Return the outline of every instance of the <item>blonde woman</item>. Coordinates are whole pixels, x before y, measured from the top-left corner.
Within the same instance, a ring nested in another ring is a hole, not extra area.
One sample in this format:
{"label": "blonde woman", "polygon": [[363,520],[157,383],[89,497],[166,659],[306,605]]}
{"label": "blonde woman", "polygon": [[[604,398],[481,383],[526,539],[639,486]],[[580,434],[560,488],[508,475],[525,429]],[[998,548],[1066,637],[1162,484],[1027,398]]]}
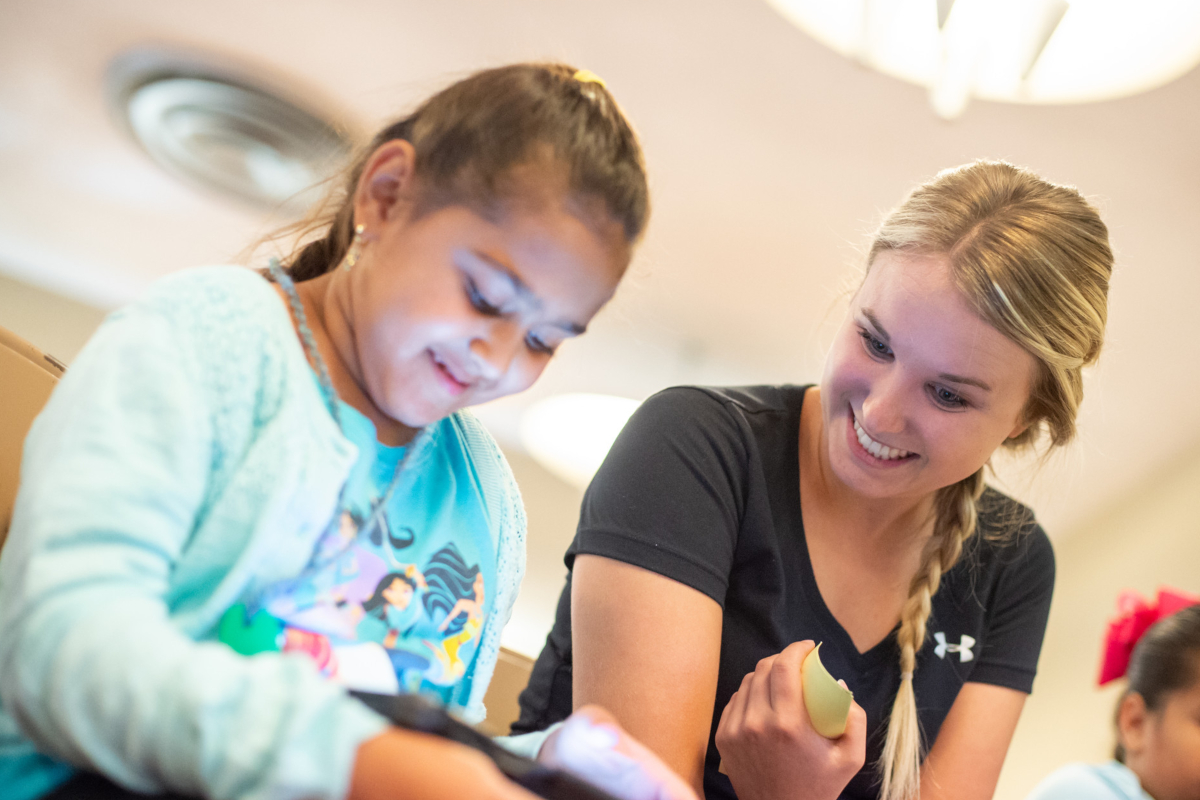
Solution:
{"label": "blonde woman", "polygon": [[[566,556],[572,571],[556,623],[523,700],[519,731],[541,728],[585,703],[600,703],[709,798],[785,798],[990,798],[1035,672],[1055,577],[1051,543],[1028,510],[984,485],[984,469],[996,449],[1069,442],[1082,396],[1081,368],[1097,359],[1102,343],[1112,259],[1105,225],[1080,194],[1004,163],[980,162],[945,172],[916,190],[884,221],[869,252],[866,275],[829,352],[821,385],[807,387],[675,388],[649,399],[626,427],[586,495],[576,540]],[[847,734],[831,742],[814,733],[801,701],[799,663],[818,640],[823,662],[856,693]]]}

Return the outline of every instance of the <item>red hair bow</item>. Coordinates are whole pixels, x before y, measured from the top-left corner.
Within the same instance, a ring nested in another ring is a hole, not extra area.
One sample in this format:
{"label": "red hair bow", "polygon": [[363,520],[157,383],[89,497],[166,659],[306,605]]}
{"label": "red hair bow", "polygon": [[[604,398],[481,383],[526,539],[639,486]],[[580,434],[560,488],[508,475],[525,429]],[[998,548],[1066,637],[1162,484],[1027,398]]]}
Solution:
{"label": "red hair bow", "polygon": [[1098,683],[1101,687],[1110,681],[1123,677],[1126,673],[1133,649],[1141,637],[1153,624],[1189,606],[1200,604],[1200,597],[1169,588],[1160,588],[1153,606],[1136,592],[1127,590],[1120,594],[1118,600],[1118,616],[1110,621],[1104,643],[1104,651]]}

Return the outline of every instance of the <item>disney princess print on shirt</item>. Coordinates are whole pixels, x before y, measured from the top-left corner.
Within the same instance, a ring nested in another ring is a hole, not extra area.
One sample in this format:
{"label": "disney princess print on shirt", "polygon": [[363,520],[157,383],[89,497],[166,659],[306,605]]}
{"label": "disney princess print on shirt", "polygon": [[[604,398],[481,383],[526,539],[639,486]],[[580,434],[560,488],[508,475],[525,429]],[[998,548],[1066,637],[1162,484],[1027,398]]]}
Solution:
{"label": "disney princess print on shirt", "polygon": [[470,692],[472,668],[491,600],[488,588],[494,581],[494,556],[474,483],[455,472],[453,459],[441,470],[426,467],[398,486],[384,514],[377,515],[375,524],[366,524],[398,461],[400,448],[379,447],[371,469],[352,471],[339,524],[327,531],[318,543],[310,567],[296,578],[268,588],[252,603],[232,607],[221,624],[220,639],[241,652],[271,650],[303,653],[313,659],[326,677],[354,689],[383,693],[422,692],[451,704],[466,705]]}

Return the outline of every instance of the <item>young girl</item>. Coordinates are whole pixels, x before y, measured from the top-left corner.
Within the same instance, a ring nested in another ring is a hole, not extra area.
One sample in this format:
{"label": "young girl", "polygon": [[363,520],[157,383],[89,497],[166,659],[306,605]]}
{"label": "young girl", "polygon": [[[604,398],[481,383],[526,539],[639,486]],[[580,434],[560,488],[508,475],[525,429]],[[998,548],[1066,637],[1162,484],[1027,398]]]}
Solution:
{"label": "young girl", "polygon": [[[984,468],[997,447],[1024,447],[1044,432],[1054,447],[1071,440],[1082,395],[1081,369],[1101,352],[1112,258],[1105,225],[1078,193],[1004,163],[980,162],[945,172],[912,193],[881,225],[867,260],[867,272],[828,354],[820,387],[676,388],[649,399],[633,417],[588,490],[567,564],[573,567],[555,626],[535,669],[516,730],[533,730],[568,714],[573,704],[600,703],[708,798],[764,798],[990,798],[1035,671],[1053,586],[1054,564],[1049,541],[1027,510],[984,485]],[[846,734],[833,742],[814,732],[800,698],[800,662],[815,642],[823,642],[820,659],[856,694]]]}
{"label": "young girl", "polygon": [[1117,742],[1113,761],[1098,765],[1073,764],[1056,771],[1038,786],[1027,800],[1197,800],[1200,796],[1200,605],[1193,605],[1158,622],[1145,633],[1134,648],[1127,672],[1128,684],[1119,701],[1116,714]]}
{"label": "young girl", "polygon": [[61,382],[26,442],[20,495],[0,568],[0,779],[6,798],[38,798],[86,768],[133,789],[220,797],[385,798],[529,797],[473,750],[397,729],[347,695],[345,688],[431,692],[476,722],[523,570],[524,517],[516,485],[495,443],[464,407],[528,388],[563,341],[582,332],[616,289],[647,219],[648,197],[639,144],[608,91],[589,73],[554,64],[512,66],[481,72],[444,90],[379,134],[356,163],[324,233],[264,276],[234,267],[189,271],[161,281],[138,302],[108,318]]}

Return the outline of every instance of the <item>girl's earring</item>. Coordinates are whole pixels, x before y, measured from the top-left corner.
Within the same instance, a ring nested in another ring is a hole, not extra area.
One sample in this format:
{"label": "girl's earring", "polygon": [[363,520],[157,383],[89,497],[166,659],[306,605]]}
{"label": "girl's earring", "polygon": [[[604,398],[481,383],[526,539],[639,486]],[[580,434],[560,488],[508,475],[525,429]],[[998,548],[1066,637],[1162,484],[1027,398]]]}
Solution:
{"label": "girl's earring", "polygon": [[342,262],[342,268],[347,271],[351,270],[360,259],[365,242],[364,238],[365,228],[364,224],[358,224],[355,228],[354,237]]}

